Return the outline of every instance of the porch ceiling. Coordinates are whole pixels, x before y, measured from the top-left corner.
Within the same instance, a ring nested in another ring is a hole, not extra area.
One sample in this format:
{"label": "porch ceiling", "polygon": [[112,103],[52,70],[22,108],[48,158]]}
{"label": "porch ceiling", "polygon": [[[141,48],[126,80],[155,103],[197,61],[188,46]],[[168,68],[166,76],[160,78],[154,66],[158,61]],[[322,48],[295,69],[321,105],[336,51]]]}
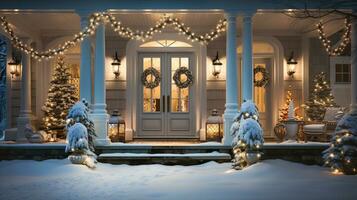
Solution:
{"label": "porch ceiling", "polygon": [[[0,14],[6,16],[10,22],[16,26],[18,33],[27,34],[38,37],[44,36],[49,37],[53,37],[66,35],[70,35],[79,31],[80,18],[76,13],[70,12],[57,13],[49,12],[7,12]],[[310,36],[316,35],[316,31],[310,31],[316,29],[315,25],[318,21],[318,19],[295,19],[287,16],[279,12],[260,11],[253,17],[253,28],[254,34],[263,35],[297,35],[306,34]],[[224,14],[221,12],[203,12],[180,12],[178,13],[166,13],[167,14],[178,18],[187,25],[190,26],[193,31],[200,33],[204,33],[214,28],[219,20],[224,18]],[[157,12],[153,13],[145,12],[115,12],[114,16],[125,25],[133,29],[145,30],[155,25],[155,24],[165,13],[163,12]],[[343,27],[343,19],[330,22],[326,27],[326,32],[331,34],[337,31]],[[241,32],[241,20],[239,17],[237,25],[238,33]],[[111,28],[108,28],[107,35],[112,36],[116,35]],[[326,20],[333,18],[338,18],[338,16],[329,16]],[[171,31],[169,28],[167,31]]]}

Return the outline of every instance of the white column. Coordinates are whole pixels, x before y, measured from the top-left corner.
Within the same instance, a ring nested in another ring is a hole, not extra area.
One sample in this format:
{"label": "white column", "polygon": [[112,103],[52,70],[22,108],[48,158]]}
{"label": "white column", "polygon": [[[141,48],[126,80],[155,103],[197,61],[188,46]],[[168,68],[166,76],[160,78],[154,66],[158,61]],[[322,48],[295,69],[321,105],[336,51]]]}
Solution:
{"label": "white column", "polygon": [[[94,103],[92,101],[92,90],[91,85],[92,87],[91,66],[91,50],[90,39],[91,38],[88,37],[84,38],[80,45],[81,51],[80,73],[80,99],[86,99],[90,104]],[[88,26],[89,22],[89,14],[91,13],[85,12],[78,12],[78,13],[80,17],[80,24],[81,30]]]}
{"label": "white column", "polygon": [[242,76],[242,94],[243,100],[253,100],[253,77],[252,54],[252,12],[248,12],[243,14],[243,38],[242,59],[243,63]]}
{"label": "white column", "polygon": [[237,83],[237,48],[236,39],[237,35],[236,31],[237,27],[236,20],[237,15],[236,12],[227,12],[226,15],[227,23],[226,46],[227,65],[226,68],[226,100],[224,116],[224,136],[222,141],[224,145],[231,145],[233,137],[230,133],[230,129],[233,122],[233,118],[234,118],[238,111],[238,106],[237,102],[238,98]]}
{"label": "white column", "polygon": [[[357,20],[356,18],[352,18],[351,41],[351,111],[353,112],[357,112]],[[356,15],[357,15],[357,11],[352,12]]]}
{"label": "white column", "polygon": [[95,50],[94,73],[94,103],[92,107],[93,108],[91,116],[93,120],[97,137],[96,141],[96,145],[105,145],[111,143],[107,135],[107,122],[109,118],[106,109],[106,98],[105,75],[105,26],[103,23],[98,26],[96,30],[95,41]]}
{"label": "white column", "polygon": [[[21,143],[22,142],[27,142],[26,136],[24,131],[27,124],[32,125],[33,117],[31,107],[31,59],[29,54],[23,53],[22,54],[21,80],[20,107],[20,111],[19,115],[17,119],[17,130],[16,141]],[[24,42],[29,46],[30,46],[31,42],[29,39],[23,39]]]}

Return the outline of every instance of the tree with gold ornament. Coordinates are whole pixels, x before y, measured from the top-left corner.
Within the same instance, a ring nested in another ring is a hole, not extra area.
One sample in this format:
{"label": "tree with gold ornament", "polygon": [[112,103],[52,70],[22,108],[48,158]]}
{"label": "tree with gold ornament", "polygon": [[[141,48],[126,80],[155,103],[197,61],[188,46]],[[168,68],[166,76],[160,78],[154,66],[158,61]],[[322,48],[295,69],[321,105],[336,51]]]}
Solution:
{"label": "tree with gold ornament", "polygon": [[42,122],[42,127],[47,133],[52,135],[52,138],[64,138],[65,134],[64,129],[66,125],[66,117],[68,113],[69,108],[78,100],[78,96],[75,85],[71,83],[71,75],[69,67],[64,63],[64,58],[60,56],[57,60],[56,66],[55,66],[52,79],[50,83],[50,87],[48,92],[48,96],[42,110],[44,112],[44,116]]}
{"label": "tree with gold ornament", "polygon": [[326,73],[322,72],[320,72],[320,73],[314,76],[313,85],[313,89],[308,100],[307,102],[306,100],[304,107],[305,107],[305,111],[309,121],[322,121],[327,107],[336,106],[335,101],[334,103],[334,98],[331,92],[331,89],[327,80],[326,79]]}
{"label": "tree with gold ornament", "polygon": [[[284,105],[279,109],[279,121],[283,121],[288,119],[289,107],[290,104],[292,100],[293,102],[293,95],[291,87],[291,85],[289,85],[289,90],[288,88],[287,92]],[[294,107],[295,117],[295,118],[299,120],[301,117],[300,118],[297,114],[298,107]]]}

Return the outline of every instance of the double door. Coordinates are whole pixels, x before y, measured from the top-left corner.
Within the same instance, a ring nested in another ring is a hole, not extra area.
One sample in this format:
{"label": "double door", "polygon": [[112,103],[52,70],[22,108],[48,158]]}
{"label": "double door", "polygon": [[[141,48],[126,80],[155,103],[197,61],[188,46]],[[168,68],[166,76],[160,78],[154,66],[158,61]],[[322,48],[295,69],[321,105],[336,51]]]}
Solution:
{"label": "double door", "polygon": [[[193,54],[189,53],[140,53],[138,57],[138,69],[137,80],[141,80],[138,84],[138,94],[137,125],[136,138],[194,138],[197,136],[194,130],[195,130],[194,98],[194,85],[184,88],[178,88],[173,79],[176,70],[181,67],[185,67],[189,69],[194,77],[195,77]],[[153,83],[157,77],[151,74],[143,76],[143,72],[150,68],[155,68],[160,76],[159,84],[153,88],[145,87],[143,83],[144,79],[149,83]],[[183,75],[179,77],[182,82],[187,81],[187,76]]]}

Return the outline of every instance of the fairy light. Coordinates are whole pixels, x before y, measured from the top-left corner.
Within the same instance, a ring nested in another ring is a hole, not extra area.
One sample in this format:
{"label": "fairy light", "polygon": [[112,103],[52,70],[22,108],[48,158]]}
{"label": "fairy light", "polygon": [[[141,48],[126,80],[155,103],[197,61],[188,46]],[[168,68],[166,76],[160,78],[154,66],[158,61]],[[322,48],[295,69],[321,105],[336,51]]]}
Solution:
{"label": "fairy light", "polygon": [[321,41],[329,56],[337,56],[341,55],[347,46],[351,41],[350,37],[351,31],[351,25],[350,20],[346,18],[344,23],[345,25],[345,31],[343,34],[341,43],[335,48],[332,48],[331,42],[332,41],[328,39],[324,31],[324,27],[322,21],[321,21],[316,25],[318,30],[319,38]]}
{"label": "fairy light", "polygon": [[154,27],[152,27],[146,31],[140,31],[138,30],[134,31],[127,27],[122,26],[121,22],[116,20],[116,18],[107,12],[103,12],[99,13],[93,13],[89,19],[89,25],[79,32],[74,35],[72,39],[65,42],[54,49],[49,49],[45,51],[39,51],[34,49],[30,47],[25,43],[20,40],[20,39],[15,33],[11,25],[4,16],[0,17],[0,23],[4,31],[9,34],[13,46],[41,62],[44,59],[49,59],[59,54],[63,54],[69,49],[73,47],[77,44],[82,41],[87,37],[94,34],[96,29],[99,24],[108,22],[113,29],[119,36],[131,39],[136,40],[144,41],[153,37],[154,34],[159,33],[168,25],[172,25],[178,32],[180,34],[187,36],[187,38],[193,42],[198,42],[203,45],[207,44],[211,41],[217,38],[220,34],[226,30],[226,19],[220,20],[216,26],[214,30],[209,33],[202,35],[197,34],[190,30],[190,27],[187,26],[178,19],[166,16],[162,17],[157,23]]}

